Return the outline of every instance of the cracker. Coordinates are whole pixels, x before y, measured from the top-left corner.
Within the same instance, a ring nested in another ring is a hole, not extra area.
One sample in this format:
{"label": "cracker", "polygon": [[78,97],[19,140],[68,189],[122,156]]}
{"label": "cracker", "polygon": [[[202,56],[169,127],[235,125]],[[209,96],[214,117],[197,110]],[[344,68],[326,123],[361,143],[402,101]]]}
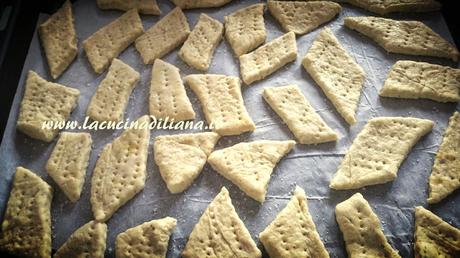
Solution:
{"label": "cracker", "polygon": [[19,114],[17,122],[17,129],[30,137],[47,142],[51,142],[60,130],[56,128],[43,128],[43,122],[51,122],[55,124],[65,123],[76,106],[80,92],[76,89],[59,84],[46,81],[33,71],[29,71],[26,80],[24,96],[21,102]]}
{"label": "cracker", "polygon": [[293,196],[284,209],[276,216],[275,220],[260,233],[259,237],[270,257],[304,257],[329,258],[329,254],[321,240],[311,216],[308,210],[307,201],[305,193],[301,188],[297,186]]}
{"label": "cracker", "polygon": [[356,120],[355,116],[357,110],[362,87],[365,79],[365,74],[363,70],[345,50],[329,28],[325,28],[317,37],[308,51],[302,62],[305,69],[315,81],[345,120],[350,124],[355,124]]}
{"label": "cracker", "polygon": [[381,15],[385,15],[390,13],[399,12],[428,12],[440,10],[441,4],[434,0],[390,0],[392,1],[384,0],[346,0],[347,3]]}
{"label": "cracker", "polygon": [[241,257],[261,257],[261,252],[257,247],[246,227],[237,214],[233,205],[227,189],[223,186],[220,192],[209,205],[190,234],[188,241],[182,254],[183,258],[202,257],[218,257],[222,258]]}
{"label": "cracker", "polygon": [[106,247],[107,225],[96,221],[90,221],[75,231],[57,251],[53,257],[54,258],[80,257],[103,258]]}
{"label": "cracker", "polygon": [[274,168],[277,164],[294,146],[295,142],[290,140],[283,141],[259,140],[257,141],[239,143],[230,147],[215,151],[211,153],[208,159],[209,164],[220,174],[235,184],[250,197],[262,203],[264,202],[269,181]]}
{"label": "cracker", "polygon": [[142,22],[136,10],[137,9],[132,9],[107,25],[98,30],[82,43],[89,61],[95,72],[99,74],[103,72],[112,62],[113,59],[115,58],[132,43],[143,33],[143,27]]}
{"label": "cracker", "polygon": [[412,148],[418,141],[421,137],[430,132],[434,124],[431,120],[407,117],[380,117],[371,119],[357,136],[347,152],[331,182],[330,187],[337,190],[355,189],[370,185],[381,184],[394,180],[397,176],[398,169]]}
{"label": "cracker", "polygon": [[207,71],[209,68],[215,50],[222,38],[224,26],[217,20],[212,18],[202,12],[197,23],[187,39],[184,43],[178,54],[182,60],[192,67],[198,70]]}
{"label": "cracker", "polygon": [[373,211],[369,204],[360,193],[357,193],[348,199],[338,204],[337,204],[335,213],[337,222],[342,233],[346,246],[347,252],[349,257],[367,257],[371,258],[376,257],[383,257],[400,258],[399,253],[390,246],[383,232],[379,219]]}
{"label": "cracker", "polygon": [[91,188],[91,195],[90,199],[94,216],[97,221],[107,221],[113,214],[117,210],[144,188],[146,175],[146,166],[150,133],[149,125],[150,121],[149,116],[143,116],[137,120],[138,124],[138,128],[131,128],[126,130],[117,138],[105,146],[100,154],[95,166],[92,177]]}
{"label": "cracker", "polygon": [[390,19],[374,17],[345,17],[344,22],[345,26],[359,32],[373,40],[387,51],[391,53],[439,57],[451,59],[457,63],[459,56],[459,52],[453,45],[444,39],[430,28],[423,23],[418,21],[399,21]]}
{"label": "cracker", "polygon": [[264,88],[263,95],[264,98],[270,106],[283,120],[301,144],[314,144],[335,141],[338,139],[338,135],[331,129],[315,111],[308,101],[301,92],[297,85],[287,85],[289,86],[275,87],[270,87]]}
{"label": "cracker", "polygon": [[167,119],[176,121],[191,120],[195,119],[195,113],[188,97],[187,96],[178,68],[173,65],[156,58],[152,70],[152,75],[150,87],[149,106],[150,115],[154,116],[158,119]]}
{"label": "cracker", "polygon": [[450,117],[449,124],[444,134],[444,137],[437,153],[429,180],[430,191],[429,192],[428,203],[432,204],[440,201],[460,187],[460,112],[456,112]]}
{"label": "cracker", "polygon": [[129,101],[129,97],[140,78],[140,74],[128,65],[120,60],[115,58],[112,63],[106,76],[99,85],[88,106],[86,114],[92,119],[96,121],[108,121],[119,122],[123,120],[124,116],[124,112]]}
{"label": "cracker", "polygon": [[165,258],[168,250],[168,243],[172,232],[176,226],[177,220],[168,216],[164,218],[150,221],[129,229],[119,234],[116,239],[116,258],[128,258],[132,257],[143,258]]}
{"label": "cracker", "polygon": [[447,223],[430,211],[420,206],[415,208],[415,231],[414,236],[415,240],[414,247],[415,257],[435,257],[454,258],[459,256],[460,252],[460,230]]}
{"label": "cracker", "polygon": [[128,11],[132,9],[137,9],[139,13],[150,15],[160,15],[161,11],[156,1],[157,0],[97,0],[97,4],[100,9],[109,10],[117,10]]}
{"label": "cracker", "polygon": [[264,24],[264,16],[263,18],[265,4],[255,4],[241,9],[225,17],[225,35],[236,56],[238,57],[251,51],[266,41],[266,32]]}
{"label": "cracker", "polygon": [[175,8],[160,20],[135,41],[135,46],[142,58],[145,64],[152,64],[157,58],[161,58],[183,43],[187,38],[190,32],[189,24],[186,17],[180,8]]}
{"label": "cracker", "polygon": [[46,170],[56,183],[69,199],[72,202],[76,202],[80,197],[85,177],[91,150],[92,139],[90,133],[84,133],[62,132],[46,164]]}
{"label": "cracker", "polygon": [[52,195],[52,189],[49,185],[33,172],[22,167],[17,167],[15,173],[9,198],[4,216],[0,233],[0,250],[22,257],[39,257],[46,258],[51,256],[51,214],[50,214]]}
{"label": "cracker", "polygon": [[232,1],[233,0],[171,0],[174,4],[182,9],[187,9],[206,8],[219,7],[224,5]]}
{"label": "cracker", "polygon": [[45,52],[51,75],[55,79],[59,77],[75,58],[78,52],[77,45],[77,37],[74,25],[74,21],[72,12],[71,3],[67,0],[60,9],[39,26],[38,30],[42,45]]}
{"label": "cracker", "polygon": [[399,61],[394,64],[389,73],[384,85],[379,94],[380,96],[387,97],[417,99],[421,98],[434,100],[440,102],[458,102],[460,99],[460,79],[460,69],[456,69],[445,66],[437,65],[423,62],[405,61]]}
{"label": "cracker", "polygon": [[248,85],[256,81],[261,80],[273,73],[288,63],[296,60],[297,56],[297,48],[295,35],[292,31],[281,36],[262,46],[250,53],[239,56],[240,66],[240,71],[243,81]]}
{"label": "cracker", "polygon": [[189,75],[185,77],[185,81],[198,97],[201,103],[204,114],[208,123],[213,125],[212,129],[220,135],[238,135],[244,132],[255,131],[255,125],[249,116],[245,107],[241,92],[240,81],[238,77],[230,76],[209,74],[203,75],[195,74],[197,75]]}

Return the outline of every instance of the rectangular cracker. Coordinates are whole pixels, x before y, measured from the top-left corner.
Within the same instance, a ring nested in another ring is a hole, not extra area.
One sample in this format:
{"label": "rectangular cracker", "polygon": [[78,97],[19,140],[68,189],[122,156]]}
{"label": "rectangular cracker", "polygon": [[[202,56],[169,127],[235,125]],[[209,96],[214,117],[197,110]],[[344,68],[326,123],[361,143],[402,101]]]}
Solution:
{"label": "rectangular cracker", "polygon": [[224,5],[232,1],[233,0],[172,0],[173,3],[177,6],[182,9],[189,9],[204,8],[219,7]]}
{"label": "rectangular cracker", "polygon": [[158,5],[156,0],[97,0],[97,4],[100,9],[109,10],[118,10],[127,11],[133,9],[137,9],[139,13],[143,14],[152,15],[160,15],[161,11]]}

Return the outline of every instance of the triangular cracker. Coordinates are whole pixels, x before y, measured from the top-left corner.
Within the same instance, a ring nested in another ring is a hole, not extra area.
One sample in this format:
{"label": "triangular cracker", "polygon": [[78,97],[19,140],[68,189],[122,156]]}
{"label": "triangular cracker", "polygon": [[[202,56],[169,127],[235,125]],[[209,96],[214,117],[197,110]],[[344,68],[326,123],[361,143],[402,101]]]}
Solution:
{"label": "triangular cracker", "polygon": [[189,75],[185,77],[185,81],[198,97],[199,99],[208,124],[213,125],[212,130],[216,132],[220,135],[238,135],[242,133],[255,130],[255,125],[249,116],[245,107],[241,92],[240,81],[238,77],[230,76],[209,74],[203,75],[195,74],[197,75]]}
{"label": "triangular cracker", "polygon": [[235,184],[250,197],[262,203],[264,202],[269,181],[274,168],[281,159],[292,149],[295,144],[293,140],[283,141],[278,141],[261,140],[257,141],[239,143],[230,147],[215,151],[211,153],[208,159],[209,164],[220,174]]}
{"label": "triangular cracker", "polygon": [[27,77],[24,95],[20,106],[20,110],[17,122],[17,129],[27,135],[33,138],[48,142],[52,141],[60,130],[52,127],[43,128],[44,122],[58,124],[65,123],[70,116],[70,114],[76,106],[80,92],[76,89],[59,84],[46,81],[33,71],[29,71]]}
{"label": "triangular cracker", "polygon": [[460,112],[456,112],[450,117],[449,124],[444,134],[444,137],[436,156],[429,181],[430,190],[429,194],[428,203],[436,203],[440,201],[460,187]]}
{"label": "triangular cracker", "polygon": [[439,57],[451,59],[457,63],[459,56],[459,52],[453,45],[444,39],[430,28],[423,23],[418,21],[399,21],[390,19],[374,17],[346,17],[344,20],[345,25],[349,28],[357,31],[372,39],[387,51],[393,53],[397,53],[411,55],[415,55]]}
{"label": "triangular cracker", "polygon": [[157,58],[161,58],[180,45],[186,40],[190,32],[189,24],[186,17],[178,6],[156,23],[141,36],[135,40],[135,48],[138,50],[145,64],[152,64]]}
{"label": "triangular cracker", "polygon": [[194,228],[189,237],[188,241],[182,254],[183,258],[204,257],[218,257],[222,258],[241,257],[252,257],[254,258],[261,257],[261,252],[257,247],[250,234],[236,212],[231,200],[228,190],[223,186],[220,192],[209,205]]}
{"label": "triangular cracker", "polygon": [[85,177],[91,150],[92,139],[89,133],[62,132],[46,164],[46,170],[56,183],[69,199],[72,202],[76,202],[80,197]]}
{"label": "triangular cracker", "polygon": [[325,28],[317,37],[308,51],[302,62],[303,65],[306,70],[320,87],[345,120],[350,124],[356,124],[356,119],[355,117],[362,88],[365,78],[365,74],[363,70],[345,50],[329,28]]}
{"label": "triangular cracker", "polygon": [[458,102],[460,99],[460,75],[460,69],[455,69],[450,67],[422,62],[406,61],[397,61],[393,66],[390,71],[383,87],[379,93],[380,96],[387,97],[402,98],[417,99],[421,98],[430,99],[441,102]]}
{"label": "triangular cracker", "polygon": [[255,4],[239,10],[225,17],[225,35],[235,54],[238,57],[251,51],[266,41],[266,32],[264,24],[264,16],[263,18],[265,4]]}
{"label": "triangular cracker", "polygon": [[301,92],[297,85],[287,85],[289,86],[275,87],[270,87],[264,88],[263,95],[264,98],[271,107],[283,120],[301,144],[314,144],[335,141],[338,139],[338,135],[330,128],[326,124],[320,116],[315,111],[308,101]]}
{"label": "triangular cracker", "polygon": [[78,51],[77,46],[77,35],[74,26],[74,22],[71,5],[70,1],[67,0],[59,10],[39,26],[38,30],[42,45],[45,52],[50,70],[51,76],[55,79],[61,75],[63,71],[67,68],[77,55]]}
{"label": "triangular cracker", "polygon": [[160,15],[161,11],[156,1],[157,0],[97,0],[97,4],[100,9],[109,10],[118,10],[127,11],[136,8],[139,13],[150,15]]}
{"label": "triangular cracker", "polygon": [[54,258],[83,257],[103,258],[106,247],[107,225],[96,221],[91,221],[76,230],[57,251],[53,257]]}
{"label": "triangular cracker", "polygon": [[52,195],[52,189],[49,185],[33,172],[22,167],[17,167],[3,220],[0,235],[0,250],[22,257],[36,257],[47,258],[51,256],[51,214],[50,214]]}
{"label": "triangular cracker", "polygon": [[182,9],[187,9],[206,8],[219,7],[224,5],[232,1],[233,0],[171,0],[174,4]]}
{"label": "triangular cracker", "polygon": [[268,1],[268,9],[273,16],[281,25],[286,32],[293,32],[298,35],[307,33],[315,29],[321,25],[333,19],[341,10],[341,6],[337,3],[326,1],[301,2],[299,1]]}
{"label": "triangular cracker", "polygon": [[158,166],[162,177],[171,193],[179,193],[188,188],[199,174],[206,162],[208,156],[212,151],[219,138],[218,134],[211,132],[203,132],[205,133],[184,134],[159,136],[155,138],[154,149],[154,154],[155,162]]}
{"label": "triangular cracker", "polygon": [[381,15],[385,15],[389,13],[400,12],[425,12],[436,11],[441,8],[441,4],[434,0],[346,0],[347,3]]}
{"label": "triangular cracker", "polygon": [[394,180],[397,176],[398,169],[412,148],[418,141],[421,137],[430,132],[434,124],[431,120],[407,117],[380,117],[371,119],[357,136],[347,152],[331,182],[330,187],[337,190],[355,189],[370,185],[381,184]]}
{"label": "triangular cracker", "polygon": [[415,231],[414,236],[415,240],[414,247],[415,257],[431,257],[454,258],[459,257],[460,253],[460,230],[447,223],[430,211],[420,206],[415,208]]}
{"label": "triangular cracker", "polygon": [[273,221],[264,231],[260,233],[259,237],[270,257],[304,257],[329,258],[329,255],[322,242],[316,228],[308,209],[306,196],[304,190],[297,186],[293,196],[286,206],[277,216]]}
{"label": "triangular cracker", "polygon": [[390,246],[383,232],[379,219],[373,211],[369,204],[360,193],[357,193],[348,199],[338,204],[335,211],[336,219],[345,241],[347,252],[349,257],[377,257],[400,258],[399,253]]}
{"label": "triangular cracker", "polygon": [[146,175],[146,166],[150,133],[149,125],[150,121],[149,116],[143,116],[137,120],[137,128],[131,128],[126,130],[117,138],[105,146],[100,154],[95,166],[92,177],[91,188],[91,198],[90,198],[95,219],[99,221],[107,221],[113,214],[117,210],[144,188]]}
{"label": "triangular cracker", "polygon": [[169,217],[150,221],[129,229],[119,234],[116,239],[116,258],[129,258],[133,257],[144,258],[162,258],[166,257],[170,236],[175,227],[177,222],[176,219]]}
{"label": "triangular cracker", "polygon": [[248,85],[256,81],[261,80],[273,73],[288,63],[296,60],[297,56],[297,48],[295,35],[292,31],[269,42],[250,53],[239,56],[240,66],[240,71],[243,81]]}

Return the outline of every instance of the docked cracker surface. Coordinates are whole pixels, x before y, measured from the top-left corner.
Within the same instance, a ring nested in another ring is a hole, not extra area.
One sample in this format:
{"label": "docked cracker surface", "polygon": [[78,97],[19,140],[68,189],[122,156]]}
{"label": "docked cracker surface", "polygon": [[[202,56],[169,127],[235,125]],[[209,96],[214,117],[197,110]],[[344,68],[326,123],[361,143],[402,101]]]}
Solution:
{"label": "docked cracker surface", "polygon": [[127,11],[133,9],[137,9],[139,13],[150,15],[160,15],[161,11],[156,1],[157,0],[97,0],[97,4],[100,9],[109,10],[118,10]]}
{"label": "docked cracker surface", "polygon": [[255,125],[249,116],[244,104],[241,91],[240,81],[238,77],[222,75],[210,74],[202,75],[196,74],[186,76],[185,81],[198,97],[201,103],[202,109],[208,123],[214,127],[211,129],[220,135],[238,135],[244,132],[255,131]]}
{"label": "docked cracker surface", "polygon": [[407,117],[380,117],[371,119],[357,136],[347,152],[331,182],[330,187],[337,190],[355,189],[370,185],[381,184],[391,181],[395,179],[400,166],[412,148],[418,141],[421,137],[430,132],[434,124],[431,120]]}
{"label": "docked cracker surface", "polygon": [[398,252],[391,247],[384,234],[378,217],[372,210],[369,204],[360,193],[357,193],[348,199],[338,204],[337,204],[335,212],[337,222],[342,233],[346,245],[346,249],[349,257],[359,257],[366,258],[383,257],[400,258]]}
{"label": "docked cracker surface", "polygon": [[240,71],[242,79],[247,85],[263,79],[276,71],[288,63],[294,61],[297,57],[297,51],[296,38],[294,32],[289,32],[260,47],[252,52],[239,56],[240,66]]}
{"label": "docked cracker surface", "polygon": [[460,69],[422,62],[406,61],[399,61],[394,64],[389,73],[383,87],[379,93],[380,96],[387,97],[417,99],[421,98],[434,100],[440,102],[458,102],[460,98]]}
{"label": "docked cracker surface", "polygon": [[283,210],[279,213],[271,224],[260,233],[259,237],[270,257],[304,257],[329,258],[329,255],[317,232],[316,227],[308,210],[307,199],[304,190],[297,186],[291,199]]}
{"label": "docked cracker surface", "polygon": [[337,133],[332,130],[315,111],[308,101],[301,92],[297,85],[287,85],[289,86],[275,87],[270,87],[264,88],[263,95],[264,98],[270,106],[283,120],[301,144],[314,144],[335,141],[338,139]]}
{"label": "docked cracker surface", "polygon": [[441,4],[434,0],[346,0],[347,3],[381,15],[385,15],[390,13],[399,12],[425,12],[436,11],[441,9]]}
{"label": "docked cracker surface", "polygon": [[415,231],[414,236],[415,240],[414,247],[415,257],[435,257],[452,258],[459,257],[460,253],[460,230],[447,223],[430,211],[420,206],[415,208]]}
{"label": "docked cracker surface", "polygon": [[241,9],[225,17],[225,35],[236,56],[240,56],[249,52],[265,42],[266,38],[266,32],[264,24],[264,16],[263,18],[265,4],[255,4]]}
{"label": "docked cracker surface", "polygon": [[193,120],[196,116],[186,92],[180,76],[179,69],[173,65],[159,59],[156,59],[152,69],[152,75],[150,87],[149,104],[149,113],[156,118],[165,120],[167,117],[170,121],[174,118],[174,121]]}
{"label": "docked cracker surface", "polygon": [[22,167],[17,167],[15,173],[9,198],[6,207],[6,211],[4,214],[0,235],[0,250],[22,257],[36,257],[47,258],[51,256],[51,214],[50,214],[52,195],[52,189],[49,185],[33,172]]}
{"label": "docked cracker surface", "polygon": [[224,5],[232,1],[233,0],[171,0],[176,6],[182,9],[187,9],[206,8],[219,7]]}
{"label": "docked cracker surface", "polygon": [[74,132],[62,132],[46,164],[46,170],[56,183],[69,199],[72,202],[76,202],[80,197],[85,177],[90,155],[92,141],[90,133]]}
{"label": "docked cracker surface", "polygon": [[133,9],[128,11],[112,22],[98,30],[82,43],[89,61],[95,72],[99,74],[103,72],[112,62],[113,59],[115,58],[132,43],[144,32],[142,22],[136,9]]}
{"label": "docked cracker surface", "polygon": [[303,66],[319,86],[341,115],[349,124],[356,124],[356,113],[361,93],[365,78],[365,74],[363,70],[345,50],[329,28],[325,28],[317,37],[308,51],[302,62]]}
{"label": "docked cracker surface", "polygon": [[76,106],[80,92],[76,89],[65,86],[60,84],[49,82],[42,78],[36,72],[29,71],[26,79],[24,95],[20,105],[20,109],[17,124],[17,129],[30,137],[47,142],[51,142],[60,130],[56,128],[44,128],[43,125],[45,122],[49,123],[51,122],[55,124],[60,123],[64,123],[69,118],[71,113]]}
{"label": "docked cracker surface", "polygon": [[168,190],[172,193],[178,193],[182,192],[188,188],[200,173],[207,160],[208,156],[212,151],[219,138],[219,134],[212,132],[206,132],[202,133],[187,134],[156,136],[154,145],[154,155],[155,163],[159,166],[160,173],[167,186]]}
{"label": "docked cracker surface", "polygon": [[261,252],[257,247],[246,227],[237,214],[233,205],[227,189],[223,186],[220,192],[209,205],[190,234],[188,241],[182,254],[182,257],[187,258],[214,257],[226,258],[237,257],[261,257]]}
{"label": "docked cracker surface", "polygon": [[107,225],[103,223],[95,221],[91,221],[76,230],[56,252],[53,257],[56,258],[81,257],[103,258],[106,247]]}
{"label": "docked cracker surface", "polygon": [[249,196],[261,203],[264,202],[267,189],[270,178],[273,171],[278,162],[294,147],[295,141],[290,140],[285,141],[259,140],[257,141],[239,143],[229,147],[212,152],[208,158],[209,164],[220,174],[236,185]]}
{"label": "docked cracker surface", "polygon": [[106,76],[99,85],[88,106],[86,114],[92,119],[96,121],[107,121],[118,122],[123,121],[125,109],[129,101],[129,97],[140,78],[140,74],[128,65],[120,60],[115,58],[112,63]]}
{"label": "docked cracker surface", "polygon": [[75,58],[78,52],[77,45],[77,37],[74,25],[74,21],[72,12],[71,3],[67,0],[59,10],[51,16],[43,23],[38,28],[38,30],[42,45],[45,52],[51,75],[55,79],[59,77]]}
{"label": "docked cracker surface", "polygon": [[457,62],[459,57],[459,52],[453,45],[444,39],[430,28],[423,23],[418,21],[399,21],[391,19],[375,17],[370,16],[368,17],[345,17],[344,22],[345,26],[359,32],[373,40],[387,51],[393,53],[397,53],[411,55],[429,56],[447,58]]}
{"label": "docked cracker surface", "polygon": [[156,58],[161,58],[180,45],[186,40],[190,32],[189,24],[186,17],[180,8],[176,7],[144,33],[143,35],[136,39],[135,46],[142,58],[145,64],[153,64]]}
{"label": "docked cracker surface", "polygon": [[429,184],[430,188],[429,192],[428,203],[432,204],[440,201],[460,187],[460,112],[456,112],[450,117],[449,124],[444,134],[443,140],[437,153],[429,180]]}
{"label": "docked cracker surface", "polygon": [[129,229],[119,234],[116,239],[116,258],[129,258],[133,257],[142,258],[165,258],[168,250],[168,243],[172,232],[176,226],[177,220],[168,216],[164,218],[150,221]]}
{"label": "docked cracker surface", "polygon": [[307,1],[303,2],[299,1],[268,1],[268,9],[273,16],[280,24],[286,32],[293,32],[298,35],[307,33],[315,29],[321,25],[333,19],[341,10],[341,6],[337,3],[326,1]]}
{"label": "docked cracker surface", "polygon": [[212,18],[202,12],[197,23],[187,39],[184,43],[178,54],[186,63],[197,70],[206,71],[208,70],[215,50],[222,38],[224,27],[218,20]]}
{"label": "docked cracker surface", "polygon": [[150,133],[149,125],[150,121],[149,116],[143,116],[137,120],[137,126],[126,130],[118,137],[104,147],[97,161],[93,172],[91,186],[91,195],[90,199],[94,216],[97,221],[107,221],[113,214],[117,210],[144,188],[146,175],[146,166]]}

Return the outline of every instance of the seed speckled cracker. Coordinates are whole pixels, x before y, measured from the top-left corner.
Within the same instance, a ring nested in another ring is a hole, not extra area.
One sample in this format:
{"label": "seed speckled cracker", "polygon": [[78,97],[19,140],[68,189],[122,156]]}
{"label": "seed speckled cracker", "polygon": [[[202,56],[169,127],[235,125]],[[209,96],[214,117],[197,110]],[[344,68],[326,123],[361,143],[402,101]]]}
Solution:
{"label": "seed speckled cracker", "polygon": [[346,0],[347,3],[381,15],[385,15],[390,13],[399,12],[427,12],[436,11],[441,9],[441,4],[434,0]]}
{"label": "seed speckled cracker", "polygon": [[133,9],[137,9],[139,13],[150,15],[160,15],[161,11],[156,1],[157,0],[97,0],[97,4],[100,9],[109,10],[118,10],[127,11]]}

